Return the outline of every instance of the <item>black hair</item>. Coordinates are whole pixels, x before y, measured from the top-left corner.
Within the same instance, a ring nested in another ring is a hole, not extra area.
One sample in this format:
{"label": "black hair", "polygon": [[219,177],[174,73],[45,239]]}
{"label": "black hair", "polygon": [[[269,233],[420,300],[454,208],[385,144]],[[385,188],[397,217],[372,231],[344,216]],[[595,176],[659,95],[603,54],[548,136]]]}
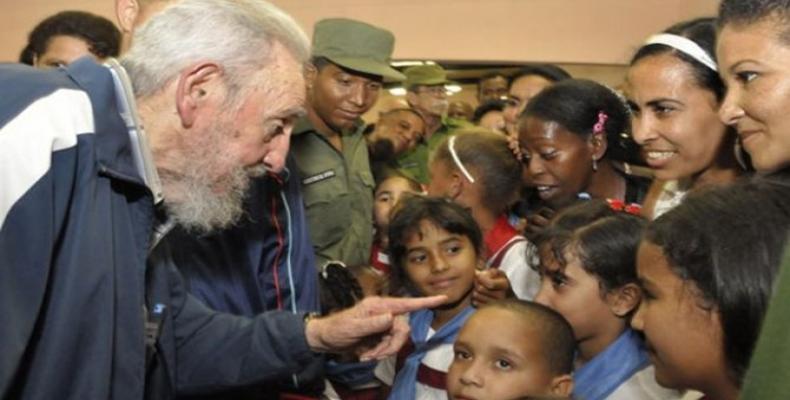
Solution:
{"label": "black hair", "polygon": [[490,100],[485,102],[477,107],[474,111],[472,119],[472,123],[479,123],[482,118],[488,113],[493,111],[497,111],[502,112],[505,107],[505,101],[496,99],[498,100]]}
{"label": "black hair", "polygon": [[112,22],[105,18],[91,13],[80,11],[63,11],[49,17],[40,22],[28,35],[28,43],[20,55],[20,62],[31,65],[35,56],[40,56],[45,53],[50,41],[53,37],[62,35],[75,37],[84,40],[87,44],[90,52],[99,58],[114,57],[118,56],[120,49],[121,33]]}
{"label": "black hair", "polygon": [[321,312],[324,315],[337,311],[352,307],[363,298],[363,293],[359,282],[350,269],[341,263],[329,262],[322,269],[318,274]]}
{"label": "black hair", "polygon": [[[714,93],[718,102],[723,100],[726,88],[717,71],[713,70],[687,54],[667,45],[655,43],[642,46],[631,59],[630,65],[634,65],[640,60],[647,57],[662,54],[669,53],[683,61],[691,68],[693,76],[698,86]],[[716,35],[716,18],[697,18],[673,25],[663,32],[684,37],[697,44],[715,61]]]}
{"label": "black hair", "polygon": [[774,181],[769,178],[756,178],[752,180],[742,180],[731,185],[711,188],[690,193],[682,203],[650,224],[644,235],[645,241],[659,246],[675,274],[685,281],[692,282],[699,291],[701,307],[718,311],[723,335],[722,346],[733,381],[740,385],[757,340],[790,229],[790,187],[786,182]]}
{"label": "black hair", "polygon": [[566,71],[557,65],[545,63],[537,63],[535,64],[528,64],[517,71],[511,76],[509,83],[510,86],[517,80],[526,76],[539,76],[553,82],[559,82],[567,79],[571,79],[571,75]]}
{"label": "black hair", "polygon": [[503,73],[496,71],[492,71],[484,74],[479,78],[479,82],[499,77],[504,78],[507,82],[507,78]]}
{"label": "black hair", "polygon": [[[497,214],[502,213],[517,200],[522,183],[522,165],[509,148],[507,137],[484,128],[475,127],[459,130],[455,135],[454,149],[457,156],[460,161],[480,183],[482,190],[482,202],[486,208]],[[449,150],[449,137],[434,150],[432,160],[441,160],[452,168],[457,169],[454,159]]]}
{"label": "black hair", "polygon": [[778,22],[782,23],[785,28],[780,35],[780,39],[790,44],[790,29],[787,28],[790,21],[790,1],[786,0],[722,0],[719,7],[718,23],[720,28],[728,24],[743,25],[756,23],[769,18],[777,18]]}
{"label": "black hair", "polygon": [[570,250],[577,256],[584,270],[598,279],[602,295],[612,290],[637,281],[636,270],[636,255],[642,234],[647,222],[642,218],[624,211],[615,211],[607,201],[597,199],[582,202],[565,209],[555,216],[548,227],[538,235],[536,242],[538,246],[548,246],[552,256],[563,268],[567,263],[565,253]]}
{"label": "black hair", "polygon": [[570,374],[573,370],[573,363],[576,347],[576,342],[571,325],[560,313],[546,306],[534,302],[517,299],[505,299],[490,303],[482,307],[481,310],[487,308],[498,308],[512,311],[527,320],[529,324],[540,334],[540,346],[542,350],[542,355],[549,366],[550,372],[554,375]]}
{"label": "black hair", "polygon": [[620,135],[626,132],[630,132],[630,114],[623,100],[611,89],[594,81],[582,79],[568,79],[550,86],[543,90],[530,100],[521,116],[522,121],[525,117],[534,117],[558,123],[570,132],[586,138],[592,134],[594,126],[599,122],[599,113],[604,112],[607,117],[603,127],[607,138]]}
{"label": "black hair", "polygon": [[409,287],[408,280],[405,274],[404,268],[407,251],[406,244],[412,235],[420,233],[420,222],[427,221],[450,233],[465,236],[469,239],[479,257],[482,253],[482,234],[477,224],[468,210],[449,200],[442,198],[433,198],[420,195],[405,197],[399,202],[399,206],[392,216],[389,227],[389,246],[393,270],[392,276],[393,280],[392,287]]}

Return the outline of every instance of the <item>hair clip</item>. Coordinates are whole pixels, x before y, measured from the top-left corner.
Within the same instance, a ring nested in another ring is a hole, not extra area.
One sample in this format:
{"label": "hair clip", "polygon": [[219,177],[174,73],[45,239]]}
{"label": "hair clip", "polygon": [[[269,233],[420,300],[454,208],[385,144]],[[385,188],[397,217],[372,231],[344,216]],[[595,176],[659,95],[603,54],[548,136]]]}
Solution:
{"label": "hair clip", "polygon": [[611,209],[615,211],[623,212],[637,216],[641,215],[641,205],[634,203],[625,203],[624,201],[617,199],[607,199],[606,201]]}
{"label": "hair clip", "polygon": [[593,134],[598,134],[604,132],[605,128],[605,124],[608,119],[608,115],[603,111],[599,111],[598,114],[598,119],[593,128]]}

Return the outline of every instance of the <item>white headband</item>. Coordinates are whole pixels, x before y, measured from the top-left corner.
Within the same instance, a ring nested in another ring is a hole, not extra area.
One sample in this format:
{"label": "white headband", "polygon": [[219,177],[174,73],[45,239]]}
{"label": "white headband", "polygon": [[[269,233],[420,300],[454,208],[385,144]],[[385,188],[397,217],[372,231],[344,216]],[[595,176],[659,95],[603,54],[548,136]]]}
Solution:
{"label": "white headband", "polygon": [[475,181],[474,179],[467,169],[465,168],[457,154],[454,147],[456,136],[450,136],[448,143],[448,148],[453,159],[456,165],[461,171],[466,178],[470,183],[474,183]]}
{"label": "white headband", "polygon": [[673,34],[664,33],[655,35],[648,38],[644,45],[658,44],[662,44],[678,50],[691,57],[714,71],[719,71],[716,64],[709,54],[696,43],[688,38]]}

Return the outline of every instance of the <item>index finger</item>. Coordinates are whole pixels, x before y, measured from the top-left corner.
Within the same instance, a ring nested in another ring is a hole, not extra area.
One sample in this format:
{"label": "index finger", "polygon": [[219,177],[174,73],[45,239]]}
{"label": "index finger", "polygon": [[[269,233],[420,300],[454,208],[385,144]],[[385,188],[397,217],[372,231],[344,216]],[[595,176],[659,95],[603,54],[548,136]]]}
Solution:
{"label": "index finger", "polygon": [[410,298],[405,298],[383,297],[378,299],[378,303],[374,305],[377,312],[381,312],[385,311],[394,314],[401,314],[425,308],[433,308],[441,305],[447,301],[447,296],[443,295],[439,295],[435,296]]}

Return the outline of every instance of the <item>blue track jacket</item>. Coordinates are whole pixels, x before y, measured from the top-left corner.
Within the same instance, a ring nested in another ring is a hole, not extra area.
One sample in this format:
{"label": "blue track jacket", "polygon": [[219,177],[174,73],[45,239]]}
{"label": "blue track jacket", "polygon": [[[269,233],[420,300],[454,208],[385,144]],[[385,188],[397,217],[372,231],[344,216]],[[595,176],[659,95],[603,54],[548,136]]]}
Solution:
{"label": "blue track jacket", "polygon": [[[118,399],[171,398],[174,393],[199,393],[238,385],[285,378],[316,358],[305,342],[302,316],[288,312],[269,312],[253,319],[212,312],[186,292],[181,275],[168,260],[169,248],[166,243],[153,249],[159,262],[146,263],[155,214],[151,191],[145,186],[132,159],[129,134],[118,112],[115,89],[109,70],[85,58],[64,69],[44,72],[17,65],[0,65],[0,356],[0,399]],[[146,362],[144,309],[159,319],[161,328],[152,357]]]}

